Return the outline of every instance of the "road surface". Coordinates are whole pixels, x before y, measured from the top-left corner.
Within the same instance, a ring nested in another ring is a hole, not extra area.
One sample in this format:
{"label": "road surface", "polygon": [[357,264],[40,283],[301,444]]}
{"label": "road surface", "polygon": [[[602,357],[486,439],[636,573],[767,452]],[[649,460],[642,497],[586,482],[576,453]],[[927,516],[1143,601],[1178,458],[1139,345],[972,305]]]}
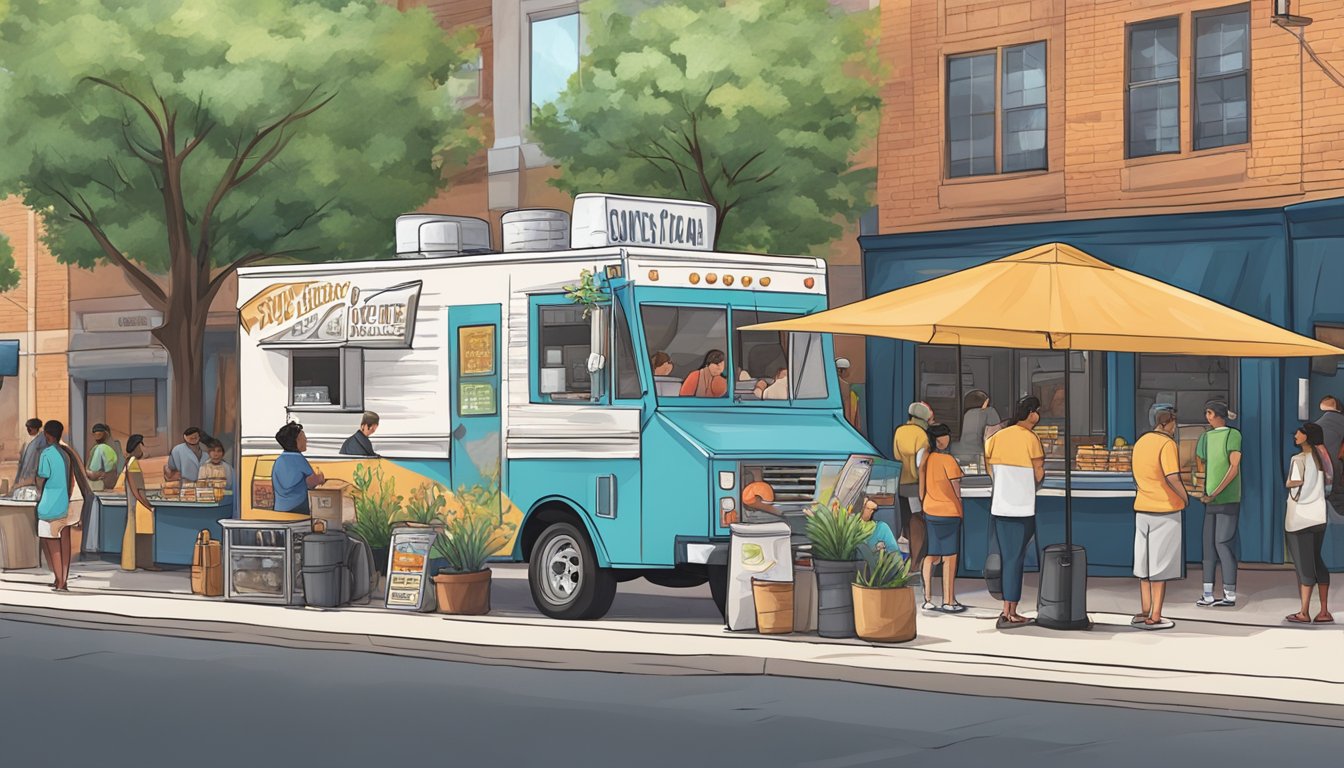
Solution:
{"label": "road surface", "polygon": [[848,684],[761,677],[660,677],[478,666],[349,651],[316,651],[53,626],[0,617],[0,765],[27,768],[88,765],[102,768],[316,766],[515,766],[639,768],[705,766],[845,768],[852,766],[1083,766],[1188,765],[1249,766],[1334,764],[1344,752],[1344,730],[1212,716],[951,695]]}

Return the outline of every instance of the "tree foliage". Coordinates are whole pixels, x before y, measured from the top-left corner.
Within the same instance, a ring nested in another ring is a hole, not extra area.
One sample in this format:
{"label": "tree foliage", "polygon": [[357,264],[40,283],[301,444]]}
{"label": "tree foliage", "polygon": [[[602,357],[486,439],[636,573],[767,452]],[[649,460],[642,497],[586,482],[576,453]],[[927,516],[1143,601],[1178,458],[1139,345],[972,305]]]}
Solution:
{"label": "tree foliage", "polygon": [[875,12],[845,13],[820,0],[684,0],[635,5],[630,0],[588,0],[583,5],[588,51],[560,99],[535,111],[531,130],[545,152],[560,164],[560,176],[551,183],[570,194],[603,191],[694,199],[715,205],[719,219],[716,247],[782,252],[802,252],[833,240],[867,207],[876,172],[871,168],[855,168],[855,156],[874,139],[880,103],[876,86]]}

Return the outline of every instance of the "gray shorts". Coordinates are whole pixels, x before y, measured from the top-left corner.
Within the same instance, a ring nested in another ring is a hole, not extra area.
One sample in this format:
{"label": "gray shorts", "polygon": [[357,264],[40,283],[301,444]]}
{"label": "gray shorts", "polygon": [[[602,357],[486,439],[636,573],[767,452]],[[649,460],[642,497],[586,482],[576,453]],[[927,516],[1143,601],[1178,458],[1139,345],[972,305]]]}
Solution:
{"label": "gray shorts", "polygon": [[1137,578],[1153,581],[1168,581],[1180,578],[1182,562],[1182,533],[1180,513],[1148,513],[1138,512],[1136,516],[1136,524],[1133,573]]}

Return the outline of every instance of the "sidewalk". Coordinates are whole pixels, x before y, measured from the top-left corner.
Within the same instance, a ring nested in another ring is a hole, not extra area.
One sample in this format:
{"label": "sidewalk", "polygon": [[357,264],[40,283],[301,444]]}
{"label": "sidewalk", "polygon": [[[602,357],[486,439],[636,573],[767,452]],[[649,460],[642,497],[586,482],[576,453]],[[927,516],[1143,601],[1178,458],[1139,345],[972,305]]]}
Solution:
{"label": "sidewalk", "polygon": [[[1138,595],[1130,579],[1092,579],[1088,603],[1097,626],[1090,632],[1066,633],[1030,627],[1002,633],[993,626],[997,608],[978,580],[964,580],[958,597],[974,609],[963,615],[919,614],[919,638],[901,646],[879,646],[860,641],[828,641],[813,635],[768,636],[725,631],[704,589],[667,590],[639,581],[622,584],[611,614],[599,622],[560,622],[544,618],[532,610],[523,566],[496,566],[491,616],[455,617],[386,611],[379,604],[335,610],[289,609],[193,597],[186,571],[126,574],[106,563],[80,563],[69,595],[50,592],[45,571],[0,573],[0,612],[51,622],[302,647],[342,648],[491,664],[650,674],[772,674],[974,694],[1205,711],[1214,708],[1253,717],[1344,726],[1344,631],[1340,626],[1288,627],[1281,619],[1296,609],[1293,574],[1279,570],[1242,572],[1242,604],[1234,609],[1197,609],[1198,578],[1173,584],[1169,614],[1177,623],[1176,629],[1153,633],[1128,626]],[[1027,603],[1034,599],[1034,585],[1028,585]]]}

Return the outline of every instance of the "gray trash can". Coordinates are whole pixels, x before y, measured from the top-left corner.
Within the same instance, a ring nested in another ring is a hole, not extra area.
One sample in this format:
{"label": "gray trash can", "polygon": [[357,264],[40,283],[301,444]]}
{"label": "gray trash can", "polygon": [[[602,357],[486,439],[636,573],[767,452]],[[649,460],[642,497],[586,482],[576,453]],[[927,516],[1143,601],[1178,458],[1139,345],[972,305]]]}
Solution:
{"label": "gray trash can", "polygon": [[327,532],[319,534],[309,534],[304,538],[303,547],[302,573],[305,601],[308,605],[319,607],[337,607],[350,601],[351,580],[347,561],[349,538],[342,532]]}

